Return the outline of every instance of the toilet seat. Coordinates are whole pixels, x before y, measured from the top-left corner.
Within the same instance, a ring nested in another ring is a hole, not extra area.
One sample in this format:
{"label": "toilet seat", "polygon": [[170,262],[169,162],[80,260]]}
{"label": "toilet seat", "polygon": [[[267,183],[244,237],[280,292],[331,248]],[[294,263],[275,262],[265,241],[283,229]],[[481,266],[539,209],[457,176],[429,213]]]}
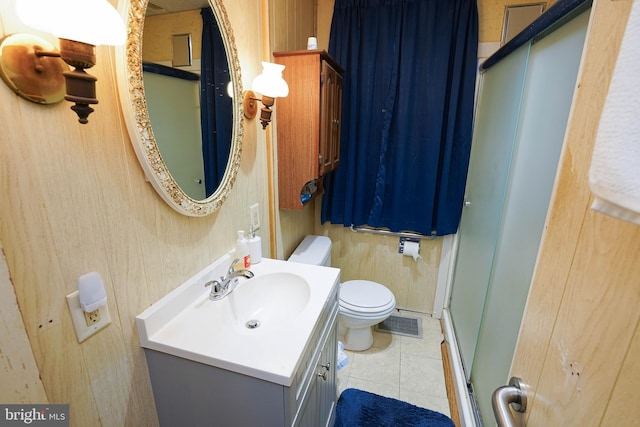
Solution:
{"label": "toilet seat", "polygon": [[374,317],[390,311],[393,311],[395,307],[395,298],[392,292],[384,286],[378,283],[366,280],[351,280],[341,284],[340,291],[339,304],[342,312],[352,314],[358,317]]}

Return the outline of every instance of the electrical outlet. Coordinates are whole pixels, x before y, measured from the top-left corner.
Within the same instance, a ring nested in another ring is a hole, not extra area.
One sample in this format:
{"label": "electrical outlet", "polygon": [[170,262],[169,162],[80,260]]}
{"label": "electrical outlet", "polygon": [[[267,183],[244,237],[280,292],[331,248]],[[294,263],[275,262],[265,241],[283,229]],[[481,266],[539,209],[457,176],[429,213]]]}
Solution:
{"label": "electrical outlet", "polygon": [[107,306],[102,307],[87,314],[81,307],[79,297],[79,292],[76,291],[66,296],[68,307],[70,311],[72,321],[75,329],[78,342],[82,342],[97,332],[110,324],[111,320]]}
{"label": "electrical outlet", "polygon": [[99,308],[95,310],[91,312],[83,312],[87,326],[91,326],[95,324],[100,321],[101,317]]}
{"label": "electrical outlet", "polygon": [[259,205],[260,204],[256,203],[250,206],[250,218],[251,224],[253,227],[254,231],[259,229],[261,224],[260,221],[260,214]]}

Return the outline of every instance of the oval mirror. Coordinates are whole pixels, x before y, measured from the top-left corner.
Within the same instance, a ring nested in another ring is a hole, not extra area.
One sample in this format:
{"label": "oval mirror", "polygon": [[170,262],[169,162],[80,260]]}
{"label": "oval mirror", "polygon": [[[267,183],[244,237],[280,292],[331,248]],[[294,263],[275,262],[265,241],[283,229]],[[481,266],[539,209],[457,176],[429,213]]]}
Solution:
{"label": "oval mirror", "polygon": [[[232,30],[221,0],[151,0],[131,0],[126,11],[128,30],[127,43],[117,53],[119,83],[123,113],[136,154],[147,178],[162,198],[177,211],[188,216],[204,216],[215,212],[227,197],[233,185],[239,168],[243,130],[242,97],[233,95],[242,93],[239,63]],[[167,41],[165,50],[158,53],[161,38]],[[144,40],[152,40],[148,48],[144,47]],[[173,28],[181,28],[176,35]]]}

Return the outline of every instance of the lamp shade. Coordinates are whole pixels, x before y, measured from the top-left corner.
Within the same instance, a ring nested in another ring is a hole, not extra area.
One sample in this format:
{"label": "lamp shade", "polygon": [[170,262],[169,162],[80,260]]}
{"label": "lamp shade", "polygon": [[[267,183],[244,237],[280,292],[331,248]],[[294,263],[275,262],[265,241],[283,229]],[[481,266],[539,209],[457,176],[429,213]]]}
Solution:
{"label": "lamp shade", "polygon": [[263,69],[262,73],[255,78],[252,83],[252,89],[264,96],[273,97],[271,98],[285,97],[288,95],[289,91],[288,85],[281,75],[285,67],[284,65],[267,62],[262,62]]}
{"label": "lamp shade", "polygon": [[126,31],[124,23],[116,9],[106,0],[17,0],[16,5],[16,11],[19,18],[27,25],[39,30],[51,33],[59,38],[82,42],[93,45],[122,45],[126,39]]}

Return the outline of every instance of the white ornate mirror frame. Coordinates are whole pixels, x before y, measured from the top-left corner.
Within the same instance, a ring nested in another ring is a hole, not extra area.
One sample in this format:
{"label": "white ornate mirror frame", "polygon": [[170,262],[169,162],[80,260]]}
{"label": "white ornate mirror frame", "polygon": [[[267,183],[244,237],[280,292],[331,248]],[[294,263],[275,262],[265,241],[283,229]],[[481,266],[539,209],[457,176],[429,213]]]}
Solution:
{"label": "white ornate mirror frame", "polygon": [[[188,216],[206,216],[218,210],[226,199],[235,181],[239,167],[244,129],[242,106],[242,96],[233,96],[233,128],[231,148],[228,163],[221,183],[211,196],[203,200],[196,200],[187,195],[175,181],[163,160],[154,136],[147,107],[144,89],[142,67],[142,43],[144,22],[148,0],[129,0],[121,3],[120,11],[127,24],[127,43],[116,50],[117,75],[121,106],[127,127],[135,152],[147,178],[164,201],[177,211]],[[243,94],[240,72],[240,67],[232,29],[225,8],[220,0],[208,0],[221,31],[227,54],[234,94]]]}

